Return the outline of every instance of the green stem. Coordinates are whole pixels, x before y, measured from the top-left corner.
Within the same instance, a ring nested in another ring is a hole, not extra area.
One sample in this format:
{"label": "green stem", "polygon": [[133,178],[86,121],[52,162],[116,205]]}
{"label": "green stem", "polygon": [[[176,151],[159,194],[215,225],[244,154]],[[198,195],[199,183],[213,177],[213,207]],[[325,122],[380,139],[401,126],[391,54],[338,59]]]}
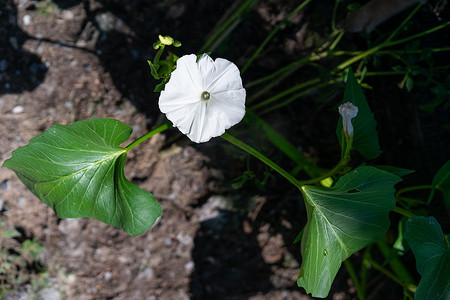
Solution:
{"label": "green stem", "polygon": [[258,91],[248,98],[247,102],[250,103],[266,92],[270,90],[277,85],[283,80],[294,72],[301,67],[308,64],[312,61],[312,57],[308,56],[292,63],[269,75],[257,80],[245,85],[246,89],[265,82],[271,81]]}
{"label": "green stem", "polygon": [[410,218],[417,216],[413,213],[409,211],[404,209],[397,206],[393,209],[393,211],[409,218]]}
{"label": "green stem", "polygon": [[423,5],[424,4],[418,4],[414,9],[403,21],[392,33],[385,41],[384,43],[390,42],[397,34],[406,24],[417,12]]}
{"label": "green stem", "polygon": [[309,86],[320,82],[320,78],[316,78],[296,85],[274,96],[255,105],[250,108],[254,110],[266,105],[274,101],[298,90]]}
{"label": "green stem", "polygon": [[287,105],[297,99],[312,92],[313,91],[332,84],[338,81],[337,78],[336,80],[332,80],[318,84],[307,89],[303,91],[297,93],[289,98],[266,109],[260,112],[260,115],[262,115],[272,111],[279,108]]}
{"label": "green stem", "polygon": [[414,280],[406,268],[401,261],[397,258],[396,257],[392,258],[391,254],[392,248],[386,243],[384,239],[382,239],[376,242],[379,249],[385,258],[387,260],[390,267],[394,272],[398,281],[399,281],[401,285],[405,286],[406,284],[410,284],[414,283]]}
{"label": "green stem", "polygon": [[366,259],[368,263],[369,263],[377,270],[383,274],[390,278],[398,284],[404,287],[405,285],[401,280],[397,278],[394,274],[376,262],[370,257],[367,257]]}
{"label": "green stem", "polygon": [[364,300],[365,298],[364,292],[361,286],[360,282],[356,273],[353,266],[349,260],[348,259],[344,261],[344,264],[352,279],[356,289],[358,296],[358,297],[360,300]]}
{"label": "green stem", "polygon": [[342,1],[338,0],[335,0],[335,3],[333,8],[331,24],[331,28],[333,32],[336,31],[336,17],[338,6],[338,4]]}
{"label": "green stem", "polygon": [[305,0],[305,1],[295,8],[289,15],[285,17],[283,21],[278,24],[270,33],[254,53],[249,59],[242,69],[241,70],[241,74],[242,74],[249,68],[251,64],[256,58],[264,48],[267,44],[275,35],[281,28],[281,27],[289,21],[289,19],[310,2],[312,0]]}
{"label": "green stem", "polygon": [[383,48],[395,46],[421,37],[427,35],[431,33],[439,30],[449,25],[450,25],[450,20],[433,28],[419,33],[402,39],[390,42],[388,40],[379,45],[365,51],[360,54],[353,57],[342,63],[336,67],[336,70],[342,70],[354,63],[376,52],[377,52]]}
{"label": "green stem", "polygon": [[321,181],[322,180],[332,176],[339,172],[341,168],[345,167],[350,159],[350,153],[352,142],[352,137],[350,137],[345,144],[345,148],[342,152],[341,159],[336,166],[325,174],[319,177],[304,181],[301,181],[300,184],[303,185],[314,184]]}
{"label": "green stem", "polygon": [[255,157],[268,166],[277,172],[289,181],[294,185],[300,189],[303,185],[289,173],[279,166],[274,162],[264,155],[255,149],[236,138],[231,135],[225,132],[221,137],[232,144],[246,152]]}
{"label": "green stem", "polygon": [[429,189],[431,189],[434,187],[431,185],[420,185],[416,186],[408,187],[402,189],[398,191],[395,195],[396,198],[405,193],[413,191]]}
{"label": "green stem", "polygon": [[211,46],[214,44],[218,45],[217,41],[222,40],[232,31],[231,29],[235,28],[239,22],[244,18],[240,17],[249,11],[257,4],[258,0],[246,0],[236,9],[234,13],[221,24],[213,33],[200,50],[199,53],[202,53],[208,50],[212,51],[214,47]]}
{"label": "green stem", "polygon": [[125,148],[126,152],[128,152],[133,148],[151,137],[156,134],[161,132],[171,127],[171,125],[170,123],[166,123],[156,128],[134,141]]}
{"label": "green stem", "polygon": [[162,44],[159,49],[156,55],[155,56],[153,63],[154,64],[156,65],[159,64],[159,61],[162,54],[165,48],[165,46],[166,45]]}

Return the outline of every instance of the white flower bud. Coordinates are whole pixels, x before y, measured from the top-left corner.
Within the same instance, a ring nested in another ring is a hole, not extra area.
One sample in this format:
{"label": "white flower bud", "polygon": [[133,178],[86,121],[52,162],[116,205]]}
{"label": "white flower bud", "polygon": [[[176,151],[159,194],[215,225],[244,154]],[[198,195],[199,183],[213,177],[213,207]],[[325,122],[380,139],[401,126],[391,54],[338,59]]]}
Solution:
{"label": "white flower bud", "polygon": [[344,134],[348,137],[352,136],[353,134],[353,127],[351,121],[351,119],[357,116],[358,112],[358,107],[354,105],[350,102],[348,102],[339,106],[339,113],[341,114],[343,121],[343,126]]}

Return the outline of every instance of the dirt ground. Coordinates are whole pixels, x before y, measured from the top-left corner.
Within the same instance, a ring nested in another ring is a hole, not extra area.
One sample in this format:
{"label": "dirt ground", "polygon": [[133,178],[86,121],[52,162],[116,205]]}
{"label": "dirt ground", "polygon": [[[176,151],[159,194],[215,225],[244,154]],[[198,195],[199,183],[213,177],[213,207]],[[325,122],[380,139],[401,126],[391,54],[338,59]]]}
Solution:
{"label": "dirt ground", "polygon": [[[3,228],[19,230],[22,235],[17,241],[34,238],[46,248],[39,260],[48,271],[46,285],[35,290],[25,283],[4,299],[266,299],[310,299],[296,284],[300,263],[300,246],[291,244],[306,220],[303,202],[297,191],[278,179],[262,193],[253,187],[247,191],[234,191],[228,182],[240,174],[242,163],[227,159],[222,141],[214,140],[207,145],[192,145],[173,129],[166,134],[159,134],[130,152],[125,171],[128,179],[153,194],[163,207],[163,215],[147,233],[137,237],[128,236],[123,231],[90,219],[58,219],[52,210],[33,196],[10,170],[0,169],[0,213]],[[182,53],[196,52],[205,40],[205,35],[235,1],[127,1],[115,0],[55,1],[57,8],[49,8],[47,14],[39,10],[38,2],[25,0],[0,0],[0,75],[0,164],[10,157],[12,151],[27,144],[31,138],[44,132],[54,123],[66,124],[89,118],[113,118],[133,126],[135,139],[163,121],[157,107],[157,95],[152,91],[155,83],[150,77],[146,60],[154,56],[152,45],[158,34],[169,34],[183,41]],[[236,40],[251,34],[258,41],[292,9],[294,1],[261,1],[247,24],[237,34]],[[315,18],[299,14],[295,28],[297,40],[290,38],[281,42],[285,55],[300,56],[304,48],[302,33]],[[346,271],[341,269],[328,299],[352,299],[356,297],[353,285]],[[381,276],[372,281],[372,289],[386,288],[394,297],[402,290]],[[295,130],[307,130],[316,114],[329,109],[330,105],[317,108],[313,114],[299,113],[307,125]],[[311,155],[317,154],[313,129],[302,140]],[[218,49],[236,61],[245,47],[237,44],[236,49]],[[256,65],[256,69],[267,68],[281,62],[268,53],[265,61]],[[444,159],[434,156],[433,163],[424,162],[430,169],[429,175]],[[335,145],[328,150],[331,162],[339,154]],[[323,147],[336,141],[322,140]],[[415,157],[403,158],[404,162],[415,161]],[[282,122],[274,122],[282,128],[289,126]],[[444,144],[432,150],[439,154]],[[383,115],[386,122],[392,121],[391,116]],[[409,141],[399,147],[408,147]]]}

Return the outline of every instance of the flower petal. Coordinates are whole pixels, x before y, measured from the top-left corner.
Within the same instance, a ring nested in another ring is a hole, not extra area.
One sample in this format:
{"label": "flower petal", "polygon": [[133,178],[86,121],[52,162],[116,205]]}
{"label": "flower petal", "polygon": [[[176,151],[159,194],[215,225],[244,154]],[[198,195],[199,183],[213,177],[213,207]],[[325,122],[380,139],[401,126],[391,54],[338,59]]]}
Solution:
{"label": "flower petal", "polygon": [[196,58],[195,53],[190,55],[186,55],[182,57],[177,60],[177,68],[172,72],[171,77],[169,81],[166,85],[165,90],[161,94],[167,91],[196,91],[204,89],[201,84],[202,76],[197,67]]}
{"label": "flower petal", "polygon": [[[159,107],[169,120],[193,141],[198,143],[208,141],[213,137],[221,135],[229,128],[242,120],[245,113],[245,102],[246,92],[243,87],[238,68],[231,62],[220,58],[215,61],[206,54],[202,55],[196,63],[196,56],[192,54],[181,57],[177,62],[177,69],[172,73],[171,77],[159,99]],[[200,97],[204,91],[210,93],[210,100],[204,100]]]}
{"label": "flower petal", "polygon": [[218,58],[215,62],[215,67],[216,65],[214,76],[211,81],[208,85],[207,90],[213,93],[216,92],[221,92],[225,91],[241,89],[243,88],[242,81],[240,76],[240,72],[236,65],[235,65],[229,61],[224,59]]}

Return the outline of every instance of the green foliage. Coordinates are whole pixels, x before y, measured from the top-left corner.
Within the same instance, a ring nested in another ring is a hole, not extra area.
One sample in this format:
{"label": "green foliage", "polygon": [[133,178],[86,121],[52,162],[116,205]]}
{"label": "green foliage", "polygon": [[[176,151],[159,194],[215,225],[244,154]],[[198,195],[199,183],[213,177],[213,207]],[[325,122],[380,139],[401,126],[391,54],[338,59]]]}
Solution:
{"label": "green foliage", "polygon": [[44,250],[43,246],[34,240],[26,239],[21,243],[13,239],[21,236],[19,232],[13,229],[9,230],[3,230],[1,227],[1,219],[0,221],[0,297],[15,289],[20,285],[27,284],[27,283],[36,284],[39,286],[45,285],[45,279],[41,275],[45,274],[45,270],[40,265],[39,260],[40,262],[39,256]]}
{"label": "green foliage", "polygon": [[[352,121],[354,129],[354,133],[352,147],[354,149],[361,153],[365,158],[370,159],[376,158],[381,154],[376,127],[376,121],[373,114],[370,109],[362,90],[352,70],[349,68],[347,79],[344,95],[343,103],[350,102],[358,107],[358,114]],[[345,143],[345,139],[342,139],[342,117],[340,117],[338,123],[336,132],[341,144]]]}
{"label": "green foliage", "polygon": [[436,189],[441,191],[444,197],[444,201],[448,209],[450,210],[450,160],[448,160],[435,175],[432,181],[432,187],[430,195],[428,201],[428,203],[430,203],[433,197],[436,190]]}
{"label": "green foliage", "polygon": [[36,9],[37,7],[36,13],[39,14],[43,14],[48,18],[52,13],[58,9],[58,5],[52,0],[43,0],[45,1],[40,1],[36,3]]}
{"label": "green foliage", "polygon": [[423,300],[427,299],[431,300],[450,299],[450,235],[444,235],[440,226],[434,217],[414,217],[407,221],[404,237],[410,246],[416,258],[416,266],[418,271],[422,276],[415,295],[415,300]]}
{"label": "green foliage", "polygon": [[341,177],[332,188],[324,188],[313,186],[305,186],[301,189],[307,207],[308,219],[303,235],[301,249],[303,260],[297,285],[304,287],[306,291],[316,297],[326,297],[342,262],[355,252],[376,241],[384,235],[389,226],[389,212],[395,207],[394,190],[394,185],[402,180],[399,177],[373,167],[362,166]]}
{"label": "green foliage", "polygon": [[144,233],[156,220],[162,213],[161,207],[151,194],[141,189],[127,180],[124,175],[124,165],[126,160],[127,150],[118,146],[128,139],[132,131],[131,127],[116,120],[110,119],[93,119],[76,122],[71,125],[62,125],[56,124],[44,133],[30,140],[29,144],[13,152],[12,158],[8,159],[3,166],[13,170],[24,184],[44,203],[52,207],[59,217],[64,218],[90,217],[116,227],[122,228],[129,234],[134,236]]}

